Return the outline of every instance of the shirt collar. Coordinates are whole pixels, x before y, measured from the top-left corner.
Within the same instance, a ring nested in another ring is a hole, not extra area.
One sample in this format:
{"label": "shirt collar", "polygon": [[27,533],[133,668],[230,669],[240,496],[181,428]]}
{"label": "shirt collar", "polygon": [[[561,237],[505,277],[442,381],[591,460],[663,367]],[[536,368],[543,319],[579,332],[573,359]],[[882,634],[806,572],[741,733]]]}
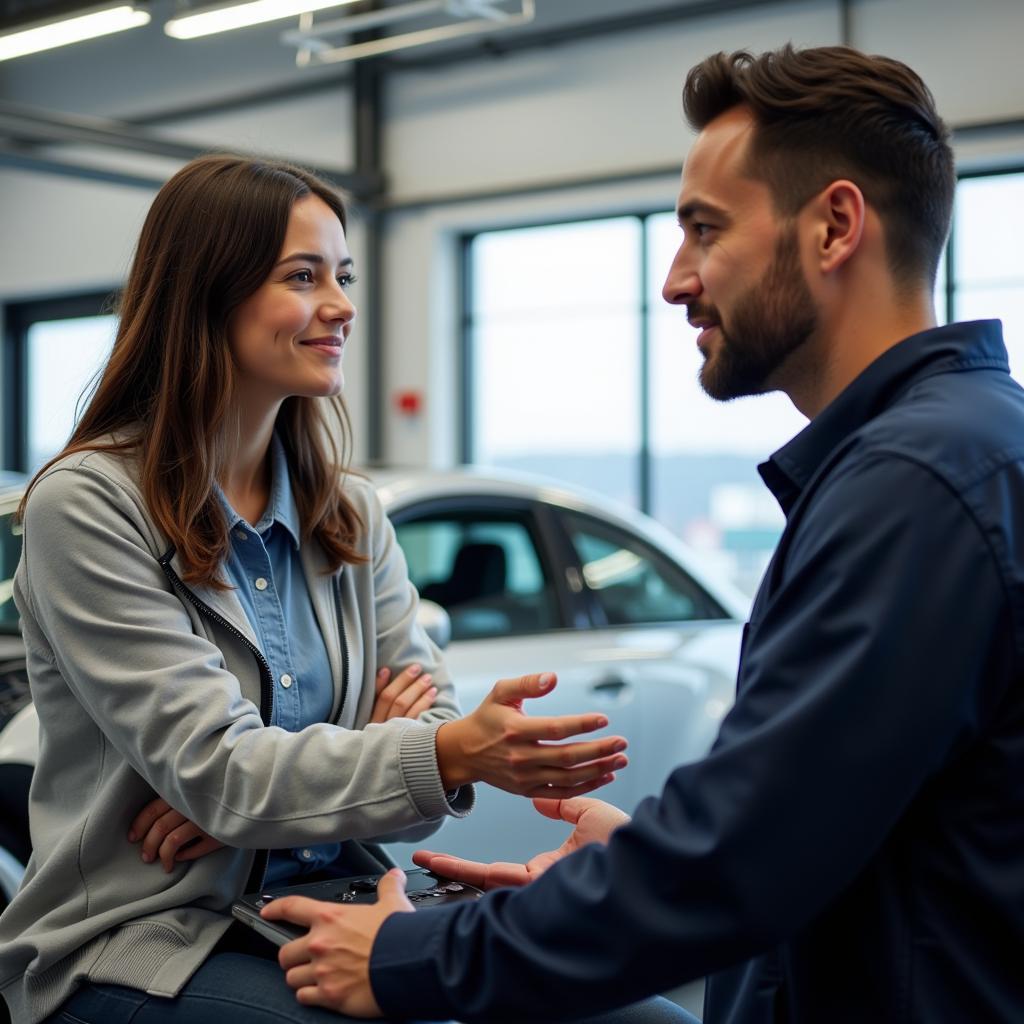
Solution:
{"label": "shirt collar", "polygon": [[889,407],[913,383],[937,374],[982,368],[998,369],[1010,373],[999,320],[952,324],[927,330],[908,337],[879,356],[797,435],[757,468],[787,516],[800,493],[829,454],[844,439]]}
{"label": "shirt collar", "polygon": [[275,522],[284,527],[290,536],[295,549],[299,549],[300,539],[299,515],[292,491],[287,459],[283,444],[275,431],[272,437],[270,449],[271,461],[271,490],[267,508],[257,524],[250,526],[231,506],[219,484],[215,484],[215,491],[225,512],[230,530],[239,524],[263,535]]}

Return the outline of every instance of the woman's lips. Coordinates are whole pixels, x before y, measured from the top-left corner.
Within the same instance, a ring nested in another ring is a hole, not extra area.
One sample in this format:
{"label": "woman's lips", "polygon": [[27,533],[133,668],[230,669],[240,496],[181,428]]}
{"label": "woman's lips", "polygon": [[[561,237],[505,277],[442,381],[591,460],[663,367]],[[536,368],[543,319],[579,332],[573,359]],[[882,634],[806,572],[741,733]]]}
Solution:
{"label": "woman's lips", "polygon": [[340,356],[344,342],[341,338],[329,337],[303,340],[300,344],[318,351],[329,356]]}

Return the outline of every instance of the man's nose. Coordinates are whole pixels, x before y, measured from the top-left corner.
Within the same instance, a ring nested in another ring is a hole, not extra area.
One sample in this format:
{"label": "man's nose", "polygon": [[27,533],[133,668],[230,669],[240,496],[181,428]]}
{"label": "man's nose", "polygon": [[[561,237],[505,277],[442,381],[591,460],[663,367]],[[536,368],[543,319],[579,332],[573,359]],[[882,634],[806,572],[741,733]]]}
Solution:
{"label": "man's nose", "polygon": [[702,286],[699,276],[683,247],[680,247],[671,265],[662,290],[663,299],[668,303],[675,305],[682,305],[690,303],[702,293]]}

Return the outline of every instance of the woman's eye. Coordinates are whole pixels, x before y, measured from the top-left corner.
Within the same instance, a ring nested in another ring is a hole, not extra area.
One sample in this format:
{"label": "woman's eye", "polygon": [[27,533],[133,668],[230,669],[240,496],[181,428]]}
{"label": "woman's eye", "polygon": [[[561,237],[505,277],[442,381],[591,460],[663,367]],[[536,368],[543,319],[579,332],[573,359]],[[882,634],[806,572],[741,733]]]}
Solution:
{"label": "woman's eye", "polygon": [[313,283],[314,279],[314,276],[312,271],[308,269],[302,269],[289,276],[289,280],[296,281],[303,283]]}
{"label": "woman's eye", "polygon": [[342,274],[337,277],[338,284],[344,289],[356,283],[358,279],[354,274]]}

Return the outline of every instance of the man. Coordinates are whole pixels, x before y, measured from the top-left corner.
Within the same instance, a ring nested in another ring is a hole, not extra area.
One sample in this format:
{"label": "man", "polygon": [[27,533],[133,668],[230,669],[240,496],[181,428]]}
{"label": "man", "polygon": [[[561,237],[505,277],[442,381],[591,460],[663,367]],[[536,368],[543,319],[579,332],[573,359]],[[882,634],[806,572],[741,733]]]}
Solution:
{"label": "man", "polygon": [[[760,468],[788,518],[755,603],[741,656],[736,702],[707,758],[673,772],[660,798],[644,802],[628,825],[597,800],[570,801],[543,810],[580,822],[572,846],[596,839],[521,888],[503,888],[470,905],[412,914],[398,875],[384,877],[377,906],[353,910],[283,900],[266,912],[313,926],[309,936],[282,948],[280,959],[300,999],[364,1015],[526,1020],[593,1013],[709,973],[704,1024],[1021,1021],[1024,1014],[1024,696],[1024,394],[1010,378],[999,323],[990,321],[935,328],[931,294],[956,184],[948,135],[924,83],[904,64],[843,48],[787,49],[758,56],[717,54],[691,70],[684,92],[686,115],[699,133],[685,164],[677,209],[684,236],[663,290],[668,302],[685,307],[704,357],[701,383],[718,400],[781,389],[812,422]],[[546,865],[484,867],[424,854],[418,861],[476,881],[527,881]]]}

